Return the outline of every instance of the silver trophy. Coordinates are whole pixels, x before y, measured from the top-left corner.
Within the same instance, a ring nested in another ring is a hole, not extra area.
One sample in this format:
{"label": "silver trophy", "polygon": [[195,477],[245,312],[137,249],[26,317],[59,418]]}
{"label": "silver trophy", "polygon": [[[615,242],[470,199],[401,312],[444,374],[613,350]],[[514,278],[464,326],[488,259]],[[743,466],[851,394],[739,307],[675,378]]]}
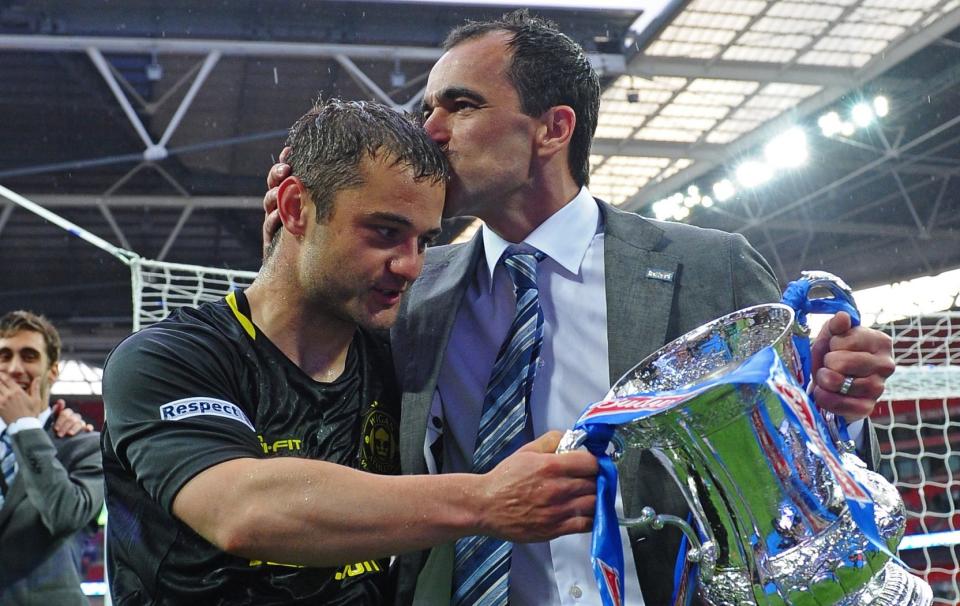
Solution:
{"label": "silver trophy", "polygon": [[[788,420],[777,396],[766,384],[721,384],[664,410],[617,427],[612,441],[614,462],[619,466],[624,449],[649,449],[667,466],[691,509],[694,524],[644,508],[642,517],[620,520],[620,525],[660,528],[665,524],[679,526],[691,543],[688,559],[699,564],[699,597],[710,605],[818,605],[926,606],[932,602],[931,588],[870,542],[852,518],[843,495],[822,459],[814,454]],[[797,327],[793,310],[787,305],[772,304],[745,308],[697,328],[650,355],[620,379],[606,396],[608,400],[645,392],[663,392],[686,388],[730,372],[762,349],[771,345],[794,378],[802,376],[798,354],[791,337]],[[865,488],[874,502],[874,522],[889,551],[895,552],[904,531],[904,506],[895,488],[851,453],[840,449],[842,466]],[[582,430],[567,433],[560,450],[576,448],[583,439]]]}

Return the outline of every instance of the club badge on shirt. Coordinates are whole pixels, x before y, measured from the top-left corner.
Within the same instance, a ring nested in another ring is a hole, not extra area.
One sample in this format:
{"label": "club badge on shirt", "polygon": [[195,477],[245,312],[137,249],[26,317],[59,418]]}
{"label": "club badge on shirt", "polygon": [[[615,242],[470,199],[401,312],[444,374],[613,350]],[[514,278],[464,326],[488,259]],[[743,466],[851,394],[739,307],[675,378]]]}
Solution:
{"label": "club badge on shirt", "polygon": [[360,468],[366,471],[381,474],[394,474],[399,473],[398,440],[399,431],[396,419],[384,410],[378,401],[374,401],[370,406],[362,421],[361,431]]}

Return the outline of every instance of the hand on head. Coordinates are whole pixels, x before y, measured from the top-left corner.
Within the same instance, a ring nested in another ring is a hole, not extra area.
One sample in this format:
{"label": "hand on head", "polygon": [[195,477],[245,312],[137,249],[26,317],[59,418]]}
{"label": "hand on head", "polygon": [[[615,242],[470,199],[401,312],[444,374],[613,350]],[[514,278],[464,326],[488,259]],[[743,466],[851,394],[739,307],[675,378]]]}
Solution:
{"label": "hand on head", "polygon": [[267,176],[267,186],[268,190],[265,194],[263,201],[265,217],[262,229],[262,244],[264,256],[275,234],[282,226],[278,209],[278,187],[283,180],[291,174],[292,170],[290,166],[286,161],[292,151],[290,147],[284,147],[279,157],[279,162],[273,165]]}

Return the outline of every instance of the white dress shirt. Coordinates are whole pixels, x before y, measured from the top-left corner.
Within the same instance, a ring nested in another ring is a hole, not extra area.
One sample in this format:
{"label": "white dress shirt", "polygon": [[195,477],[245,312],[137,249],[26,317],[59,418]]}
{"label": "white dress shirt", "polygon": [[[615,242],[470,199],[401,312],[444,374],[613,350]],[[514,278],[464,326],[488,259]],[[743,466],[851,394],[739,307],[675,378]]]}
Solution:
{"label": "white dress shirt", "polygon": [[[523,240],[548,256],[538,264],[537,283],[545,323],[541,356],[533,386],[530,405],[534,434],[539,435],[550,429],[564,431],[572,426],[586,405],[603,398],[610,388],[604,274],[604,237],[598,205],[584,187],[576,197]],[[431,416],[443,415],[444,472],[468,472],[471,468],[486,385],[499,348],[506,337],[515,312],[515,290],[499,258],[510,244],[484,225],[482,232],[484,254],[458,311],[440,371]],[[590,533],[562,537],[548,543],[514,545],[510,579],[510,602],[512,606],[592,605],[601,603],[590,561]],[[631,551],[625,548],[625,596],[632,606],[643,604]],[[625,530],[621,529],[624,546],[629,545]],[[428,431],[428,442],[435,432]],[[623,510],[618,496],[618,510]]]}

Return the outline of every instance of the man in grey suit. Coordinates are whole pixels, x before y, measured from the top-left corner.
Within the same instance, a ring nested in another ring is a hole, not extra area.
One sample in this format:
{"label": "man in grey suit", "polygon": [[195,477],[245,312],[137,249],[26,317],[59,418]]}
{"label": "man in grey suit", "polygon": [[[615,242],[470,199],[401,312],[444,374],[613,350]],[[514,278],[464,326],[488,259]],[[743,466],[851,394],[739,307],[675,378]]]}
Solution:
{"label": "man in grey suit", "polygon": [[[444,214],[478,216],[486,224],[470,243],[429,249],[420,279],[412,285],[391,338],[397,372],[402,385],[401,458],[404,473],[472,471],[489,378],[510,335],[516,296],[502,258],[519,242],[539,254],[535,277],[543,320],[542,345],[525,411],[534,436],[548,428],[570,428],[585,405],[602,398],[614,380],[652,351],[694,327],[739,308],[779,299],[779,286],[765,261],[738,235],[648,220],[593,199],[587,189],[590,143],[597,124],[600,93],[598,78],[580,47],[550,24],[519,11],[494,22],[469,23],[451,33],[444,46],[446,52],[430,73],[423,104],[424,129],[447,151],[454,174],[448,188]],[[893,368],[889,339],[877,331],[851,328],[844,314],[833,319],[815,346],[817,403],[852,420],[867,417]],[[511,546],[508,590],[484,604],[600,604],[590,564],[589,535],[575,535],[544,543]],[[631,605],[660,606],[671,602],[679,533],[668,530],[643,535],[631,532],[625,596]],[[399,603],[442,604],[459,592],[453,545],[399,558]],[[632,454],[639,460],[622,466],[621,491],[627,516],[650,504],[660,513],[685,515],[686,505],[666,471],[649,456]],[[267,185],[275,185],[288,169],[282,164],[273,167]],[[265,233],[272,232],[272,194],[267,193]],[[838,393],[845,377],[853,378],[842,395]]]}
{"label": "man in grey suit", "polygon": [[0,477],[0,605],[58,605],[86,604],[70,540],[99,514],[103,503],[102,467],[98,432],[87,432],[64,438],[55,436],[48,400],[52,384],[57,380],[60,340],[57,330],[44,318],[26,311],[14,311],[0,317],[0,465],[3,473]]}
{"label": "man in grey suit", "polygon": [[[652,351],[694,327],[739,308],[779,299],[779,287],[765,261],[739,236],[672,223],[653,222],[594,200],[587,190],[590,142],[597,123],[600,83],[579,46],[550,25],[519,12],[496,22],[467,24],[452,33],[445,44],[446,52],[430,73],[423,102],[424,129],[447,150],[455,175],[447,193],[446,215],[474,215],[486,222],[479,235],[467,244],[430,250],[421,276],[408,295],[406,310],[392,332],[395,361],[404,391],[401,451],[406,472],[425,471],[424,441],[431,428],[443,428],[443,472],[470,471],[486,381],[512,317],[513,290],[499,259],[510,243],[524,242],[547,255],[538,265],[537,280],[545,327],[540,360],[528,408],[535,434],[547,427],[570,427],[586,404],[601,399],[614,380]],[[853,420],[867,416],[892,369],[889,340],[876,331],[849,330],[849,318],[839,317],[828,328],[845,336],[821,340],[817,351],[849,349],[830,353],[817,374],[818,403]],[[589,538],[581,534],[540,544],[514,545],[509,580],[510,604],[600,604],[589,566]],[[627,574],[627,600],[652,606],[670,603],[680,533],[663,531],[629,537],[637,576]],[[645,504],[660,512],[685,516],[686,506],[665,469],[646,456],[622,466],[621,491],[627,516],[636,516]],[[402,564],[401,579],[411,580],[423,559],[413,556]],[[836,393],[846,375],[855,378],[845,397]]]}

